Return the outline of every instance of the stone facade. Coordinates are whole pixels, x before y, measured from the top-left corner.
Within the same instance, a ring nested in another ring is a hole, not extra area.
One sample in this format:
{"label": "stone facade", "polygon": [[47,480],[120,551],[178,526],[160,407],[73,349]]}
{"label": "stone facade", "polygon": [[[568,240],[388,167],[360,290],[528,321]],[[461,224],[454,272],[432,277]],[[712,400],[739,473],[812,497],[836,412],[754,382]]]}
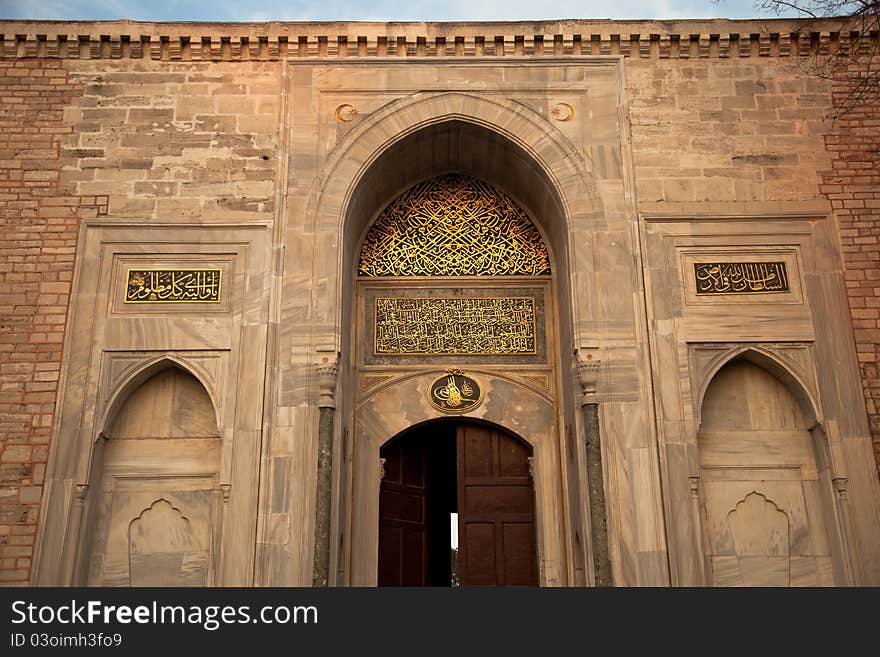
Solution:
{"label": "stone facade", "polygon": [[[880,584],[880,484],[875,463],[878,327],[876,106],[829,120],[842,89],[801,70],[801,63],[841,45],[831,22],[720,21],[481,24],[189,24],[1,22],[0,212],[4,222],[0,277],[0,580],[12,584],[376,585],[382,445],[412,427],[442,418],[423,392],[446,366],[466,367],[485,390],[484,403],[462,416],[500,427],[529,443],[541,585],[858,584]],[[515,279],[362,280],[355,275],[359,247],[378,212],[415,183],[454,171],[505,190],[534,220],[552,256],[552,276]],[[377,295],[521,295],[525,289],[543,299],[544,350],[530,359],[369,356],[372,303]],[[223,280],[217,303],[126,304],[129,269],[219,269]],[[695,287],[695,266],[702,262],[784,263],[788,289],[764,294],[702,295]],[[763,524],[791,540],[771,545],[749,528]]]}

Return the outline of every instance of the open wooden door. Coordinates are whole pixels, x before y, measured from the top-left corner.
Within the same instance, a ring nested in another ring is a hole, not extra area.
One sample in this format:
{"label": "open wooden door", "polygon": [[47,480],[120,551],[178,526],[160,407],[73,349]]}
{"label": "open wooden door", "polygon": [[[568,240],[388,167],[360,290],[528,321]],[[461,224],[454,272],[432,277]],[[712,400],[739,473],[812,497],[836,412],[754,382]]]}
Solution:
{"label": "open wooden door", "polygon": [[378,586],[428,586],[428,486],[426,450],[424,441],[409,439],[388,446],[382,451],[385,471],[380,494],[379,553]]}
{"label": "open wooden door", "polygon": [[538,586],[535,532],[535,516],[534,497],[529,470],[530,448],[512,436],[496,429],[480,425],[460,424],[457,430],[459,544],[460,581],[462,586]]}
{"label": "open wooden door", "polygon": [[[538,584],[536,549],[534,496],[529,471],[530,447],[502,430],[475,424],[456,424],[447,421],[429,424],[391,442],[381,449],[385,474],[380,489],[378,585],[383,586],[450,586],[454,577],[461,586],[533,586]],[[458,512],[458,573],[452,575],[450,516]]]}

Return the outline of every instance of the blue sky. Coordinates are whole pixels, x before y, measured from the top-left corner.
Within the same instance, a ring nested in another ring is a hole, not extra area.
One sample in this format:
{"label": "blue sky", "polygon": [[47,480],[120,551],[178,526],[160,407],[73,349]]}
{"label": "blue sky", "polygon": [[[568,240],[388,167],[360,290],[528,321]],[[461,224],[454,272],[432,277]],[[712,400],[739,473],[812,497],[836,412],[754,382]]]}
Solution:
{"label": "blue sky", "polygon": [[253,2],[233,0],[0,0],[0,18],[91,20],[127,19],[138,20],[254,21],[281,20],[295,21],[352,20],[390,21],[395,20],[531,20],[573,18],[620,19],[649,18],[698,18],[713,17],[746,18],[764,16],[755,6],[754,0],[623,0],[601,2],[586,0],[555,0],[551,2],[536,0],[411,0],[407,2],[338,0],[260,0]]}

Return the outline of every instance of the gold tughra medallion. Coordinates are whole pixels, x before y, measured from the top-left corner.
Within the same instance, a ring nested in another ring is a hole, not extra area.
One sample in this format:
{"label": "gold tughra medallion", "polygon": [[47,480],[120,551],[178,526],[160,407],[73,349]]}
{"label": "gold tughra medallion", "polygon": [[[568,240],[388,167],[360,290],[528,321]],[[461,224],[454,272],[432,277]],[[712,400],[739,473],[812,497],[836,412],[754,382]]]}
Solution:
{"label": "gold tughra medallion", "polygon": [[446,369],[446,373],[433,381],[429,389],[428,398],[432,406],[442,412],[454,414],[468,412],[476,408],[483,402],[483,390],[479,383],[471,377],[466,375],[461,369]]}

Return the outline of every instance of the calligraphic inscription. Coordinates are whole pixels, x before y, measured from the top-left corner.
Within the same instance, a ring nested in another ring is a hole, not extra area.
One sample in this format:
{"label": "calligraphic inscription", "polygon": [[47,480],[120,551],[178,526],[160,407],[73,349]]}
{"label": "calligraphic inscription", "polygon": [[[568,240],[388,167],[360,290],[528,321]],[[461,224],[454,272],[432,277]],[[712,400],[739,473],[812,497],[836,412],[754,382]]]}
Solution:
{"label": "calligraphic inscription", "polygon": [[429,401],[433,407],[445,413],[465,413],[478,407],[483,399],[483,390],[477,381],[459,369],[447,369],[445,374],[432,382],[428,395]]}
{"label": "calligraphic inscription", "polygon": [[531,297],[505,297],[483,298],[458,297],[440,298],[397,298],[375,298],[375,355],[479,354],[484,355],[515,354],[537,354],[535,310],[535,299]]}
{"label": "calligraphic inscription", "polygon": [[542,275],[550,273],[549,254],[540,233],[526,214],[510,197],[484,182],[465,176],[450,174],[427,180],[415,186],[394,200],[379,216],[370,230],[361,249],[358,272],[360,276],[481,276]]}
{"label": "calligraphic inscription", "polygon": [[221,269],[128,269],[124,303],[215,303],[220,301],[221,283]]}
{"label": "calligraphic inscription", "polygon": [[715,263],[694,263],[694,268],[696,283],[696,291],[698,295],[726,294],[751,294],[791,292],[785,262],[717,262]]}

